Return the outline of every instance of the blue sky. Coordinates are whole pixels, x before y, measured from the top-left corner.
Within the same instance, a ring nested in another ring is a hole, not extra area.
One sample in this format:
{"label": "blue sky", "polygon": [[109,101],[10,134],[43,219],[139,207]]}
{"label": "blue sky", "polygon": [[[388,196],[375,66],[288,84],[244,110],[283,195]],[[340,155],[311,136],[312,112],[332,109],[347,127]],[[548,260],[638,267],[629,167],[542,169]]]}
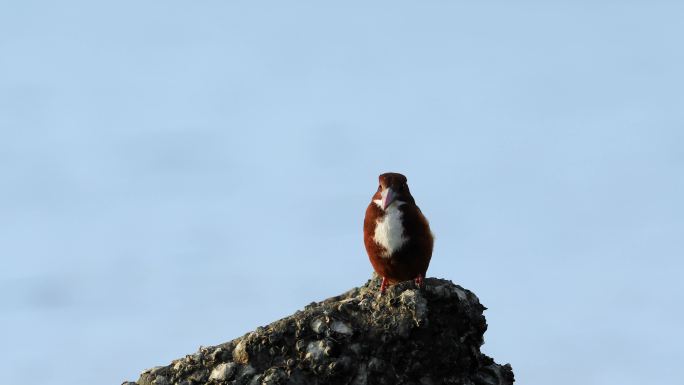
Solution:
{"label": "blue sky", "polygon": [[9,383],[40,384],[116,383],[204,346],[224,342],[320,300],[364,283],[372,272],[360,239],[363,214],[381,172],[398,171],[407,175],[414,196],[438,236],[429,276],[448,278],[475,292],[488,309],[484,350],[500,362],[511,362],[521,384],[677,384],[684,320],[684,243],[684,65],[682,4],[675,2],[384,2],[323,5],[318,2],[262,3],[210,1],[24,2],[0,3],[0,327],[3,331],[0,368]]}

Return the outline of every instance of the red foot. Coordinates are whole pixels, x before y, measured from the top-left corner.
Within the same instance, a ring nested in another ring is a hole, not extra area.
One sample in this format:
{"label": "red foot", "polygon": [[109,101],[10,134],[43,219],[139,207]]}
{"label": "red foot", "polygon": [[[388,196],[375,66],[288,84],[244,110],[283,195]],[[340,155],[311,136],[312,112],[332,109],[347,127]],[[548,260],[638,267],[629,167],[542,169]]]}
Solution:
{"label": "red foot", "polygon": [[380,288],[380,295],[383,295],[385,292],[388,285],[386,278],[383,277],[382,282]]}
{"label": "red foot", "polygon": [[423,286],[423,276],[422,274],[418,274],[418,276],[414,279],[415,283],[418,287],[418,288],[422,288]]}

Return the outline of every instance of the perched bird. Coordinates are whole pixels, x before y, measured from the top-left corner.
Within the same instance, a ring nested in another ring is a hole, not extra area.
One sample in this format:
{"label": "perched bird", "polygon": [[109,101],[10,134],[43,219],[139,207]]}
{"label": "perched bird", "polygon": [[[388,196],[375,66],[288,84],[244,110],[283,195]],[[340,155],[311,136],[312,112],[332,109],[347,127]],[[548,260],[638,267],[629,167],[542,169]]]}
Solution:
{"label": "perched bird", "polygon": [[427,220],[418,207],[408,188],[407,179],[404,175],[397,173],[385,173],[379,176],[379,186],[366,210],[364,225],[364,243],[371,263],[375,271],[382,279],[380,293],[383,294],[388,286],[403,281],[414,279],[417,285],[421,287],[431,258],[433,247],[433,237]]}

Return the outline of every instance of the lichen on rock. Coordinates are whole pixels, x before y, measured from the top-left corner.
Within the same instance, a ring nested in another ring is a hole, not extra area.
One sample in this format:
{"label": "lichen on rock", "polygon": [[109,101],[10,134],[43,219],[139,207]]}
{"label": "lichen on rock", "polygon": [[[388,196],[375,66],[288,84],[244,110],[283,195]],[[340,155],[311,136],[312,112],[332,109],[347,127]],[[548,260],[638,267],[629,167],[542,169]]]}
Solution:
{"label": "lichen on rock", "polygon": [[418,289],[411,281],[391,286],[383,297],[377,296],[379,280],[375,277],[362,286],[335,297],[306,306],[304,310],[221,345],[200,348],[198,352],[174,361],[169,365],[145,370],[136,385],[195,385],[199,384],[234,385],[339,384],[376,385],[437,385],[442,384],[465,385],[510,385],[515,380],[510,365],[500,365],[479,351],[487,326],[483,313],[484,308],[473,293],[446,280],[431,278],[425,280],[425,288]]}

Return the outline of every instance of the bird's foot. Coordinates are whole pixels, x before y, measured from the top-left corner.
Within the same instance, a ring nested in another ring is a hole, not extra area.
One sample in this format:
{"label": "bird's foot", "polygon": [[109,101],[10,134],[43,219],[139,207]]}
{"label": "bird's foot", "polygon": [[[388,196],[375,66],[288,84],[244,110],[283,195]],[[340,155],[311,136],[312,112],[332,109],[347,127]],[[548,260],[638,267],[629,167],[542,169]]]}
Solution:
{"label": "bird's foot", "polygon": [[420,289],[424,287],[424,278],[422,274],[418,274],[418,275],[414,280],[415,283],[418,288]]}
{"label": "bird's foot", "polygon": [[386,278],[383,277],[382,282],[380,287],[380,291],[379,296],[383,296],[386,291],[387,285],[388,287],[388,283],[386,279]]}

